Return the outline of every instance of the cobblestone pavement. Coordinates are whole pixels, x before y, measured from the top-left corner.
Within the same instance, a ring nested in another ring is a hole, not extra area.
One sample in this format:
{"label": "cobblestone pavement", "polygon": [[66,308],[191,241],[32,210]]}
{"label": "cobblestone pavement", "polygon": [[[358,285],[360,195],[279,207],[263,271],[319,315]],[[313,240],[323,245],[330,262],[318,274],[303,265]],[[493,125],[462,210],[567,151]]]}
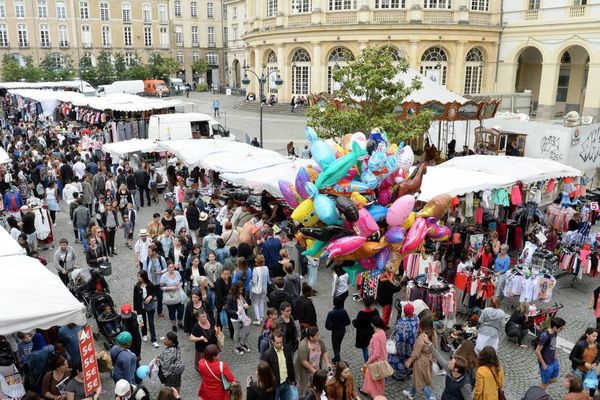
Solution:
{"label": "cobblestone pavement", "polygon": [[[586,309],[588,295],[598,283],[594,279],[587,277],[577,282],[574,288],[570,287],[571,278],[567,276],[559,279],[558,287],[554,298],[565,305],[565,309],[559,313],[568,323],[565,331],[559,336],[563,339],[559,344],[566,347],[558,351],[561,364],[561,378],[570,371],[570,364],[568,360],[568,349],[578,338],[586,327],[594,323],[593,315]],[[503,337],[500,341],[500,359],[506,370],[506,393],[509,400],[519,400],[528,387],[539,382],[537,362],[531,348],[525,349],[519,348],[509,342]],[[118,306],[126,302],[131,302],[134,282],[137,269],[133,252],[124,247],[121,231],[117,237],[117,255],[112,260],[113,274],[107,279],[115,302]],[[220,357],[229,363],[236,377],[245,385],[247,376],[254,373],[258,359],[256,345],[259,328],[252,325],[250,340],[252,353],[237,356],[233,351],[231,342],[226,334],[226,349]],[[324,329],[325,316],[331,307],[330,284],[330,271],[319,271],[319,277],[316,289],[320,292],[314,299],[318,315],[318,324],[321,329],[321,335],[331,351],[330,333]],[[193,345],[179,334],[187,367],[183,377],[182,396],[187,399],[197,396],[200,379],[193,367],[194,351]],[[362,363],[361,352],[354,347],[355,330],[350,327],[344,340],[342,350],[342,358],[350,363],[356,377],[360,375],[359,371]],[[73,238],[67,213],[60,211],[58,215],[55,236],[56,244],[61,237],[67,237],[72,244]],[[409,388],[409,381],[399,382],[389,379],[386,383],[386,393],[390,399],[402,398],[401,390]],[[136,231],[145,226],[154,211],[162,211],[163,205],[139,209]],[[142,363],[147,363],[162,350],[153,348],[149,342],[144,342],[142,348]],[[156,324],[158,337],[163,336],[170,328],[168,320],[157,320]],[[352,319],[359,310],[361,304],[352,301],[350,297],[346,302],[348,313]],[[560,399],[566,393],[559,382],[550,387],[550,392],[555,399]],[[104,387],[109,391],[103,398],[112,398],[113,382],[107,374],[103,378]],[[444,384],[444,377],[434,377],[435,394],[439,397]],[[85,261],[81,245],[74,245],[80,263]],[[41,254],[51,261],[54,250],[47,250]],[[514,301],[506,301],[503,306],[507,312]],[[148,381],[149,388],[156,390],[159,384]],[[98,351],[103,348],[101,341],[96,343]],[[357,378],[357,384],[362,382],[362,378]],[[61,203],[62,211],[66,204]]]}

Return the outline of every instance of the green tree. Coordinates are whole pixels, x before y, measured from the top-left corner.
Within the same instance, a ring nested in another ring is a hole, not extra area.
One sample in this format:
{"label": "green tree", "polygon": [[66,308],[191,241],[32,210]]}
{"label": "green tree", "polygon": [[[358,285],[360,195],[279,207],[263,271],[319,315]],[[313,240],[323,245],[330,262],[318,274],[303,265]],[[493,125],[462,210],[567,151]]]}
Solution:
{"label": "green tree", "polygon": [[126,79],[131,80],[147,80],[150,76],[150,72],[148,66],[138,63],[134,63],[127,69],[126,74]]}
{"label": "green tree", "polygon": [[391,141],[397,142],[415,137],[424,133],[429,126],[432,116],[428,111],[410,116],[406,121],[400,121],[394,111],[395,107],[400,106],[408,95],[422,86],[420,80],[415,80],[406,86],[397,76],[402,72],[406,72],[408,68],[408,60],[402,59],[398,62],[389,48],[367,47],[357,59],[332,71],[334,81],[339,82],[340,88],[335,98],[342,103],[339,109],[331,101],[326,104],[315,104],[307,110],[308,125],[314,127],[323,138],[339,138],[345,134],[359,131],[370,132],[373,127],[383,127]]}
{"label": "green tree", "polygon": [[81,79],[89,83],[94,86],[98,86],[97,77],[97,73],[96,69],[93,64],[91,57],[89,55],[85,55],[80,59],[79,66],[79,71]]}
{"label": "green tree", "polygon": [[192,66],[192,70],[194,75],[199,74],[202,78],[207,73],[210,68],[206,60],[201,58],[193,62]]}
{"label": "green tree", "polygon": [[172,57],[165,57],[158,53],[153,53],[148,61],[148,69],[151,77],[155,79],[161,79],[166,81],[169,77],[179,71],[180,66],[176,59]]}
{"label": "green tree", "polygon": [[33,63],[33,58],[30,56],[24,59],[25,63],[25,67],[22,67],[22,78],[29,82],[38,82],[44,77],[44,73],[41,67],[36,67]]}
{"label": "green tree", "polygon": [[2,64],[1,68],[2,80],[6,82],[20,81],[23,77],[23,69],[16,58],[10,54],[4,54],[2,58]]}
{"label": "green tree", "polygon": [[115,79],[115,69],[112,60],[111,54],[102,50],[97,59],[96,70],[96,85],[103,85],[112,83]]}
{"label": "green tree", "polygon": [[127,73],[128,67],[125,60],[123,53],[117,53],[114,57],[114,64],[115,80],[123,80],[127,79]]}
{"label": "green tree", "polygon": [[[54,57],[52,55],[48,55],[40,62],[39,69],[41,74],[46,81],[59,81],[72,79],[75,75],[71,57],[68,55],[64,55],[60,58]],[[32,63],[26,66],[26,68],[34,69],[29,74],[35,76],[36,73],[35,68]]]}

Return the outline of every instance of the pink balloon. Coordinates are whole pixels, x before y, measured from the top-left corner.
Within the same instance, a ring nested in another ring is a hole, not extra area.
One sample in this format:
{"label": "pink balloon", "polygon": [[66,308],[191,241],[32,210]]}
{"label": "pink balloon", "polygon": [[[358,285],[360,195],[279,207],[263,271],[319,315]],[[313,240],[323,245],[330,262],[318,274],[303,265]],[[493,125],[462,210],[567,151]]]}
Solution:
{"label": "pink balloon", "polygon": [[295,192],[294,191],[290,182],[283,180],[279,180],[278,182],[279,188],[282,194],[282,195],[289,205],[289,206],[293,208],[297,207],[299,203],[298,203]]}
{"label": "pink balloon", "polygon": [[332,241],[326,246],[324,250],[328,252],[330,259],[337,257],[346,255],[351,253],[359,249],[366,241],[366,237],[358,236],[347,236]]}
{"label": "pink balloon", "polygon": [[412,195],[405,195],[393,201],[394,202],[389,208],[386,218],[387,223],[391,226],[395,226],[402,225],[404,221],[408,218],[414,206],[415,202],[415,197]]}
{"label": "pink balloon", "polygon": [[384,180],[380,185],[379,187],[378,194],[378,203],[381,205],[385,206],[391,202],[393,195],[392,185],[387,183],[388,182]]}
{"label": "pink balloon", "polygon": [[365,238],[369,237],[375,232],[379,230],[379,227],[377,223],[365,207],[359,209],[359,218],[354,224],[354,228],[357,234]]}
{"label": "pink balloon", "polygon": [[368,257],[370,258],[365,258],[358,260],[358,262],[361,266],[367,270],[372,270],[376,268],[376,264],[373,258]]}
{"label": "pink balloon", "polygon": [[422,218],[416,218],[413,224],[407,234],[403,245],[401,253],[406,254],[410,253],[417,249],[423,241],[428,232],[426,221]]}

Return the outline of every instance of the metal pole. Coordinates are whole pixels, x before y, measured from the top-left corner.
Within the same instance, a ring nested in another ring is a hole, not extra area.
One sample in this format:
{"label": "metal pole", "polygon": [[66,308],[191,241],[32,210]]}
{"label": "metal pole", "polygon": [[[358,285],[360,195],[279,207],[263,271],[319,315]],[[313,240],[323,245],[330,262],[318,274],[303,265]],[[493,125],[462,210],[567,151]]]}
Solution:
{"label": "metal pole", "polygon": [[260,147],[263,148],[263,104],[262,100],[264,88],[264,79],[260,78],[258,79],[259,83],[259,92],[260,112]]}

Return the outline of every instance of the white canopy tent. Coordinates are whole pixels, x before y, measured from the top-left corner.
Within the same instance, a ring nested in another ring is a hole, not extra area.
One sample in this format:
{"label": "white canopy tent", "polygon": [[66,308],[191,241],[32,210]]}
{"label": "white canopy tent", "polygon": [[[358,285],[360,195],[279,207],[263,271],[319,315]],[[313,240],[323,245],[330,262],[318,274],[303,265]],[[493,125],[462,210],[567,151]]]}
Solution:
{"label": "white canopy tent", "polygon": [[414,79],[420,79],[422,85],[421,89],[411,92],[402,102],[414,102],[424,104],[431,101],[437,101],[443,103],[449,103],[456,102],[463,104],[467,102],[467,99],[451,91],[445,87],[435,82],[429,78],[421,74],[415,69],[410,68],[404,73],[400,73],[396,78],[397,81],[402,81],[407,86],[411,85]]}
{"label": "white canopy tent", "polygon": [[2,164],[10,162],[11,160],[9,156],[6,151],[2,148],[0,146],[0,164]]}
{"label": "white canopy tent", "polygon": [[496,189],[509,186],[515,182],[510,176],[494,175],[487,173],[467,170],[453,167],[442,168],[438,167],[428,167],[425,175],[424,175],[418,200],[426,202],[438,195],[447,194],[454,196],[459,196],[488,189]]}
{"label": "white canopy tent", "polygon": [[582,171],[553,160],[535,158],[504,156],[472,155],[473,156],[456,157],[437,166],[440,168],[457,168],[462,170],[466,170],[485,173],[497,176],[503,176],[512,178],[513,183],[520,181],[525,184],[557,178],[582,176]]}
{"label": "white canopy tent", "polygon": [[140,152],[150,152],[161,151],[154,139],[132,139],[129,140],[106,144],[103,145],[103,151],[107,151],[116,156],[123,157],[129,153]]}
{"label": "white canopy tent", "polygon": [[49,270],[36,259],[24,255],[23,249],[4,229],[0,228],[0,335],[7,335],[19,331],[28,331],[38,328],[43,329],[73,323],[82,325],[86,324],[85,308],[69,291],[58,277]]}

